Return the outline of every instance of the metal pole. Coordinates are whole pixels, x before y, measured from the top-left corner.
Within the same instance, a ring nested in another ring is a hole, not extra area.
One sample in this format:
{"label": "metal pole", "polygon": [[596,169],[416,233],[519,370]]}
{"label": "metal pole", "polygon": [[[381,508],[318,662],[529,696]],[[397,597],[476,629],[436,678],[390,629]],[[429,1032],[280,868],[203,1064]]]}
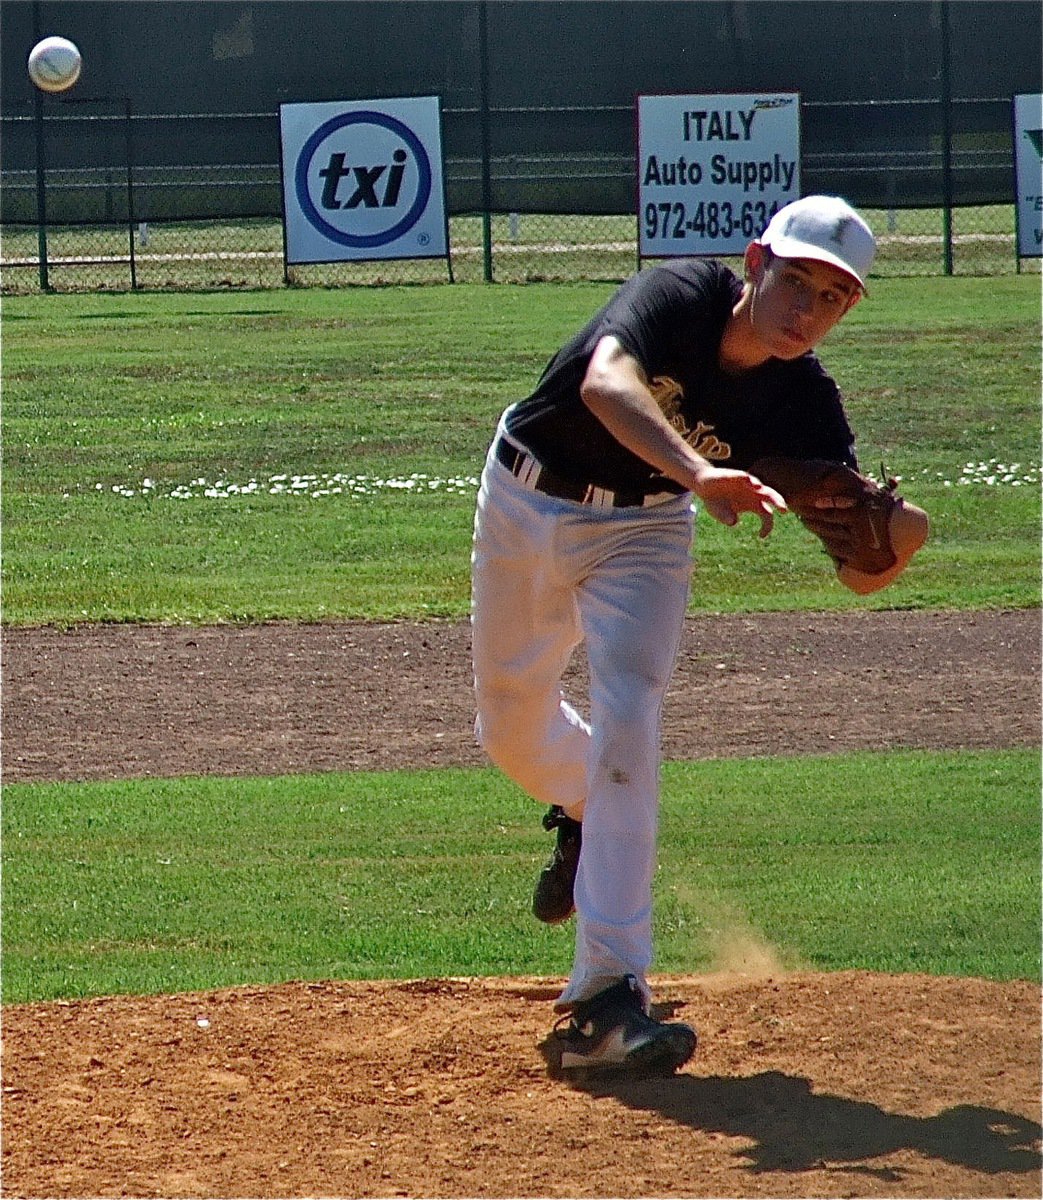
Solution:
{"label": "metal pole", "polygon": [[949,0],[942,0],[940,12],[941,67],[940,74],[942,113],[942,162],[944,275],[953,276],[953,221],[952,134],[952,105],[949,21]]}
{"label": "metal pole", "polygon": [[[45,291],[50,290],[48,269],[46,223],[45,141],[43,115],[43,96],[41,91],[34,86],[34,118],[36,153],[36,188],[39,278],[41,290]],[[40,10],[39,0],[34,0],[32,11],[34,45],[41,39]]]}
{"label": "metal pole", "polygon": [[133,171],[132,110],[130,97],[124,97],[126,126],[127,194],[128,218],[128,231],[131,283],[132,291],[137,288],[135,253],[135,236],[134,232],[135,218]]}
{"label": "metal pole", "polygon": [[45,147],[42,105],[42,96],[38,89],[34,89],[36,93],[34,100],[34,112],[36,143],[36,190],[39,277],[41,290],[46,291],[50,289],[48,270],[46,220],[46,191],[44,157]]}
{"label": "metal pole", "polygon": [[479,90],[480,99],[482,209],[483,251],[483,273],[485,282],[493,282],[491,212],[491,185],[488,40],[486,0],[480,0],[478,7]]}

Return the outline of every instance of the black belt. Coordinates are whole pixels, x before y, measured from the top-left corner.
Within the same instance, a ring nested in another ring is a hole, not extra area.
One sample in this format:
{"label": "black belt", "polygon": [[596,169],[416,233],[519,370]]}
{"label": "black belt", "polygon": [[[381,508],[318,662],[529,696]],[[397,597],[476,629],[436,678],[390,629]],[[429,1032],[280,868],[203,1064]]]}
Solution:
{"label": "black belt", "polygon": [[496,459],[525,485],[549,496],[599,507],[643,507],[661,503],[683,493],[668,490],[649,493],[638,491],[611,491],[592,484],[584,484],[566,480],[539,463],[535,457],[519,448],[501,436],[496,440],[494,451]]}

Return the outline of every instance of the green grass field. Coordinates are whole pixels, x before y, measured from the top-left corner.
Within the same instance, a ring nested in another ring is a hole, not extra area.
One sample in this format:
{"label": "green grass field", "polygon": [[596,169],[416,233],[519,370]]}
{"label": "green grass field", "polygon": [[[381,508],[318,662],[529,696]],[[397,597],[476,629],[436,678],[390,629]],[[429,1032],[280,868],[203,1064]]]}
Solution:
{"label": "green grass field", "polygon": [[[555,347],[609,292],[608,284],[8,297],[3,308],[3,619],[9,625],[95,621],[216,622],[273,619],[462,617],[467,613],[469,538],[477,476],[499,410],[527,391]],[[3,809],[3,1000],[169,990],[292,978],[565,972],[572,937],[537,925],[526,911],[533,869],[547,849],[531,804],[493,770],[243,780],[189,779],[72,785],[6,785]],[[769,948],[788,964],[1040,978],[1039,758],[1035,753],[865,755],[666,765],[656,969],[693,970],[710,964],[728,940]],[[882,279],[821,349],[844,389],[866,469],[902,475],[904,493],[932,513],[932,539],[900,583],[867,601],[842,591],[798,523],[783,519],[769,540],[701,521],[692,612],[908,607],[967,610],[1040,604],[1040,303],[1038,277],[993,279]]]}
{"label": "green grass field", "polygon": [[[576,327],[609,292],[604,284],[516,287],[405,288],[214,295],[45,296],[8,298],[4,311],[4,619],[11,624],[92,620],[226,621],[280,618],[462,616],[467,610],[470,529],[477,476],[498,412],[527,391],[564,334]],[[865,469],[899,474],[906,495],[932,513],[933,534],[914,571],[872,605],[971,607],[1035,605],[1039,598],[1039,281],[1013,276],[991,280],[882,280],[824,345],[822,355],[843,384]],[[866,604],[838,587],[798,522],[789,519],[768,542],[704,522],[693,608],[710,611],[827,608]]]}
{"label": "green grass field", "polygon": [[[3,809],[4,1001],[130,992],[167,992],[290,979],[568,973],[572,929],[543,927],[528,914],[533,877],[548,849],[533,804],[497,772],[489,769],[236,779],[201,778],[70,785],[8,785]],[[927,754],[905,753],[671,764],[665,770],[657,917],[657,970],[688,972],[769,955],[782,965],[1038,978],[1040,963],[1038,756],[1029,752]]]}

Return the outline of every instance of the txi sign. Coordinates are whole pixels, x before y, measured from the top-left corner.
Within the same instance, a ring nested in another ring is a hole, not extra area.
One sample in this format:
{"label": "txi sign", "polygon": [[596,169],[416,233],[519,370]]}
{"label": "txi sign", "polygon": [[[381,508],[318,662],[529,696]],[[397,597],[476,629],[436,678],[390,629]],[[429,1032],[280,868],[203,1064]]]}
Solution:
{"label": "txi sign", "polygon": [[440,257],[448,254],[438,97],[410,99],[280,105],[286,263]]}

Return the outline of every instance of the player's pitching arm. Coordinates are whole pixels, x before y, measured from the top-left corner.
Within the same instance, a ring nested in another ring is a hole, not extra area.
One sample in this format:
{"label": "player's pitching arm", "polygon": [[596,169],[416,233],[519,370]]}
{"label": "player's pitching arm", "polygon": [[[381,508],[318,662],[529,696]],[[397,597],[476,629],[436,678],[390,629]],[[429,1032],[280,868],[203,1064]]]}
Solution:
{"label": "player's pitching arm", "polygon": [[628,353],[614,336],[603,337],[595,349],[580,389],[584,403],[619,442],[670,479],[694,493],[711,516],[725,525],[734,526],[743,512],[755,513],[761,520],[760,537],[766,537],[772,530],[774,513],[787,511],[786,502],[778,491],[746,472],[716,467],[695,451],[668,422],[651,393],[645,372],[639,361]]}

